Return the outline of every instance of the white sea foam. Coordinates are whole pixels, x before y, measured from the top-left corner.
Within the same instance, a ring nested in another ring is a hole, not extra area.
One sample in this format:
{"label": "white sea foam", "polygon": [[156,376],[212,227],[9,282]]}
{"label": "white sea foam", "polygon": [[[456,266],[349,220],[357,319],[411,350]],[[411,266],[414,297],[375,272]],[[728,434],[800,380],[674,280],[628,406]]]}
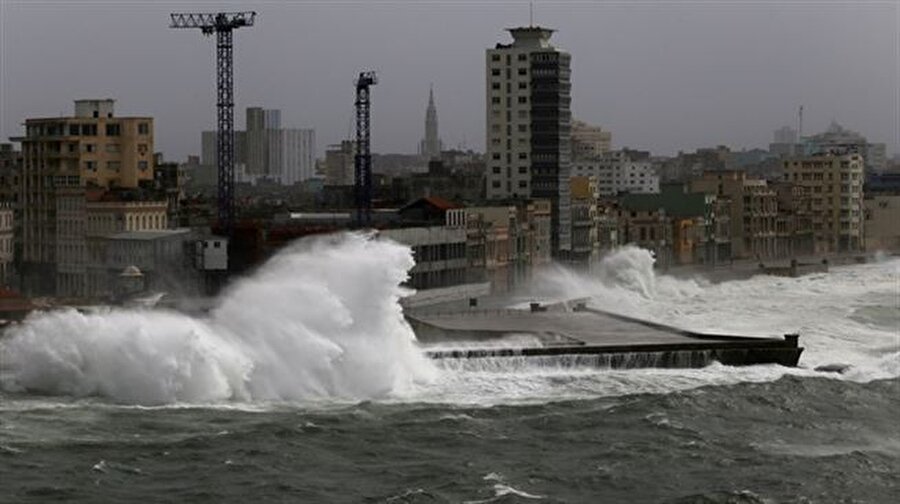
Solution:
{"label": "white sea foam", "polygon": [[[560,267],[536,279],[536,297],[547,300],[586,298],[597,308],[699,331],[771,336],[798,331],[805,349],[799,369],[772,365],[732,368],[716,364],[700,369],[607,370],[550,359],[479,359],[456,366],[451,361],[436,368],[420,354],[397,300],[406,293],[399,286],[413,263],[408,247],[351,234],[295,243],[223,295],[217,308],[205,319],[157,310],[109,310],[97,313],[57,312],[34,316],[12,333],[0,350],[2,387],[76,396],[100,396],[132,404],[208,404],[231,400],[257,405],[290,400],[321,404],[369,399],[480,404],[526,402],[645,393],[666,393],[700,386],[771,381],[790,374],[862,381],[900,376],[900,260],[883,258],[875,263],[832,268],[832,272],[793,279],[764,276],[713,284],[701,279],[680,279],[655,273],[649,251],[625,246],[602,260],[591,274],[578,274]],[[812,371],[816,366],[839,363],[851,366],[844,375]]]}
{"label": "white sea foam", "polygon": [[207,318],[193,318],[173,311],[113,309],[105,312],[84,314],[71,310],[35,315],[15,329],[0,350],[0,359],[6,364],[2,381],[3,388],[80,396],[97,395],[132,404],[162,404],[185,402],[371,399],[404,393],[416,383],[430,380],[435,370],[414,346],[414,334],[403,318],[399,298],[407,293],[400,286],[413,262],[409,248],[360,234],[345,234],[302,241],[283,250],[249,278],[243,279],[222,295],[219,305]]}
{"label": "white sea foam", "polygon": [[[566,360],[512,358],[478,359],[460,364],[444,364],[441,379],[425,393],[429,400],[483,404],[503,402],[524,402],[643,393],[664,393],[707,385],[771,381],[788,374],[846,379],[862,382],[900,376],[900,260],[883,258],[875,263],[832,268],[830,273],[794,278],[762,276],[713,284],[703,279],[681,279],[655,273],[651,252],[630,246],[619,249],[598,263],[591,274],[580,274],[558,267],[536,279],[535,298],[551,302],[583,297],[596,308],[702,332],[775,337],[796,331],[805,350],[798,369],[771,365],[733,368],[716,364],[700,369],[657,369],[611,370],[571,367]],[[812,371],[817,366],[836,363],[850,365],[844,375]]]}

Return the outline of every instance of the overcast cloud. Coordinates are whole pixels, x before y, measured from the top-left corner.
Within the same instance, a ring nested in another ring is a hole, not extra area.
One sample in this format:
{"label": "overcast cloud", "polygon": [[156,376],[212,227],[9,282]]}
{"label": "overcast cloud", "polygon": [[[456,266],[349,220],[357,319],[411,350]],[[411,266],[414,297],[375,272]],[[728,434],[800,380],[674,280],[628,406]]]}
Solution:
{"label": "overcast cloud", "polygon": [[[414,2],[410,1],[294,2],[35,1],[0,0],[0,137],[19,136],[24,118],[71,114],[75,98],[115,97],[118,115],[154,115],[156,122],[156,150],[175,160],[200,151],[200,130],[214,128],[214,38],[204,38],[198,30],[169,30],[169,11],[257,10],[257,26],[235,31],[236,125],[243,128],[243,109],[249,105],[281,109],[284,126],[316,128],[320,157],[324,146],[344,138],[352,125],[353,78],[360,70],[377,69],[381,81],[373,91],[374,150],[378,152],[414,152],[422,133],[429,84],[434,83],[441,131],[445,145],[484,149],[484,49],[509,39],[503,28],[528,24],[528,2]],[[805,105],[805,132],[821,131],[834,119],[897,152],[900,144],[900,12],[899,2],[847,2],[658,2],[535,2],[535,23],[557,29],[553,41],[573,54],[573,111],[577,118],[611,129],[614,144],[666,154],[724,143],[734,148],[766,147],[776,127],[796,124],[797,105]]]}

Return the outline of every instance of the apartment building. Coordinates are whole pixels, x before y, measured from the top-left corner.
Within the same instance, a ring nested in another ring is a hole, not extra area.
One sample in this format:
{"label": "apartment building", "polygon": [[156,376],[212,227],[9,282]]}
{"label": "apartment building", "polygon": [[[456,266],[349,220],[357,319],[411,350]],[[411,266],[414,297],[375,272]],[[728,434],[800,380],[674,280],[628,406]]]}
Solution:
{"label": "apartment building", "polygon": [[865,163],[864,158],[859,154],[832,155],[824,154],[787,160],[783,162],[784,177],[786,181],[801,189],[797,196],[806,202],[811,216],[815,253],[828,253],[858,251],[864,248],[863,188]]}
{"label": "apartment building", "polygon": [[714,195],[721,199],[728,199],[731,212],[729,216],[732,258],[755,258],[760,259],[777,257],[776,236],[776,222],[778,214],[777,195],[765,180],[748,177],[745,172],[738,170],[705,171],[700,178],[691,181],[690,186],[691,192],[702,192]]}
{"label": "apartment building", "polygon": [[486,51],[486,137],[487,154],[486,197],[490,200],[501,200],[539,198],[550,200],[552,219],[551,237],[553,253],[558,256],[567,256],[571,249],[571,237],[569,181],[571,161],[571,81],[570,72],[571,56],[549,43],[553,30],[535,26],[508,29],[513,38],[512,44],[499,44]]}
{"label": "apartment building", "polygon": [[72,280],[64,275],[58,283],[57,268],[61,253],[82,254],[74,240],[78,232],[77,213],[79,204],[72,199],[82,187],[119,188],[134,188],[153,178],[153,119],[149,117],[118,117],[114,115],[114,99],[76,100],[72,117],[30,118],[25,121],[25,136],[12,139],[22,143],[23,162],[20,189],[22,212],[22,274],[26,291],[33,294],[54,294],[58,287],[69,286]]}
{"label": "apartment building", "polygon": [[607,152],[589,159],[578,159],[573,162],[571,176],[595,177],[597,183],[599,196],[615,196],[622,193],[654,194],[660,192],[660,179],[653,164],[649,159],[640,159],[630,151],[621,150]]}

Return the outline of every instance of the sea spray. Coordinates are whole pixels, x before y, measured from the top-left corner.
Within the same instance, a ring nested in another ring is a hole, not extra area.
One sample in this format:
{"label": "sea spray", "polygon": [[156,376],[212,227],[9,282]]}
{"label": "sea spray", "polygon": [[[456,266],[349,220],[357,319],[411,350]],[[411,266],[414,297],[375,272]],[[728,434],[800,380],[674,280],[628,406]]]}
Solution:
{"label": "sea spray", "polygon": [[141,404],[235,400],[255,401],[358,400],[401,394],[418,384],[433,379],[435,370],[415,346],[413,332],[404,319],[398,300],[408,292],[400,286],[414,262],[408,247],[362,234],[343,234],[300,241],[284,249],[251,276],[237,282],[220,297],[217,307],[206,318],[196,318],[171,311],[114,309],[86,315],[70,309],[35,315],[13,330],[0,350],[4,371],[1,383],[4,389],[82,396],[96,395],[123,402]]}

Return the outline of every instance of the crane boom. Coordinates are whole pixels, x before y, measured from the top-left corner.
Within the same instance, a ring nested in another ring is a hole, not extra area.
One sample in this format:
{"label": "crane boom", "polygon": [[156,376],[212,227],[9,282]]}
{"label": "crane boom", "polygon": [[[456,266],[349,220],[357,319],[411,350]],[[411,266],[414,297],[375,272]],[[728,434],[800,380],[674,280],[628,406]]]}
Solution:
{"label": "crane boom", "polygon": [[242,12],[199,13],[171,13],[170,28],[198,28],[206,35],[216,34],[217,118],[216,158],[218,182],[218,224],[230,238],[233,233],[235,214],[234,194],[235,176],[234,172],[235,158],[233,120],[234,97],[233,66],[233,30],[241,27],[254,25],[256,13],[252,11]]}
{"label": "crane boom", "polygon": [[252,11],[245,12],[201,13],[174,13],[170,14],[171,19],[170,28],[199,28],[208,34],[214,31],[224,29],[232,29],[244,26],[253,26],[255,21],[256,12]]}

